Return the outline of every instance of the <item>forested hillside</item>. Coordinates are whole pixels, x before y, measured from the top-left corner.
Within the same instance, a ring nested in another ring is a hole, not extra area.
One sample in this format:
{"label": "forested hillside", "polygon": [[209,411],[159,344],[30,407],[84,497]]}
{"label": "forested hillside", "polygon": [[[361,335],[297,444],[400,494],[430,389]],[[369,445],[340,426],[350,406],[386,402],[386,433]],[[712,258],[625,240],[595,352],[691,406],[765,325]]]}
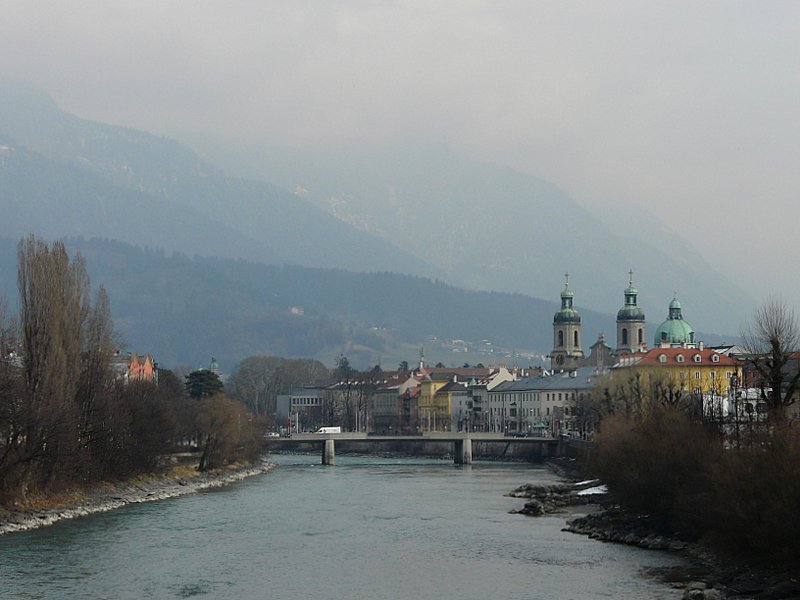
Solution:
{"label": "forested hillside", "polygon": [[[237,260],[170,255],[158,250],[143,250],[114,241],[73,239],[66,242],[71,251],[83,254],[94,285],[104,285],[109,294],[113,320],[132,350],[152,352],[161,365],[201,366],[215,356],[226,370],[248,356],[269,354],[290,357],[316,357],[329,365],[343,351],[355,366],[365,366],[383,362],[385,367],[394,369],[401,358],[414,363],[420,345],[425,344],[426,360],[453,365],[464,363],[464,355],[452,352],[445,343],[454,339],[491,344],[496,354],[486,356],[481,362],[513,363],[518,360],[504,355],[517,351],[548,352],[551,344],[551,322],[558,304],[515,294],[467,291],[424,278],[384,273],[356,273],[340,270],[271,266]],[[16,294],[16,240],[0,239],[0,279],[5,295],[12,300]],[[592,341],[598,331],[612,328],[612,318],[582,310],[586,339]],[[557,297],[560,290],[544,290]]]}

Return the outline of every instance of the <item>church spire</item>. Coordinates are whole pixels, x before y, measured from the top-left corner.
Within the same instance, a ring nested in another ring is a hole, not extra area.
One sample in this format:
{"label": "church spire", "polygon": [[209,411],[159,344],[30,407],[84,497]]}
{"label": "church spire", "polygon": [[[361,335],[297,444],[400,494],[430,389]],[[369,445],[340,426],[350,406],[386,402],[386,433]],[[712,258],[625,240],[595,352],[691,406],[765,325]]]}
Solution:
{"label": "church spire", "polygon": [[624,291],[624,305],[617,313],[617,341],[616,354],[625,354],[642,351],[646,348],[645,339],[645,316],[642,310],[637,304],[638,291],[633,284],[633,271],[632,268],[629,272],[629,285]]}
{"label": "church spire", "polygon": [[554,337],[553,350],[550,355],[551,361],[551,368],[559,370],[573,370],[581,364],[584,355],[581,346],[581,318],[578,312],[573,308],[574,294],[569,287],[569,274],[565,273],[565,288],[561,293],[561,309],[554,314],[553,327]]}

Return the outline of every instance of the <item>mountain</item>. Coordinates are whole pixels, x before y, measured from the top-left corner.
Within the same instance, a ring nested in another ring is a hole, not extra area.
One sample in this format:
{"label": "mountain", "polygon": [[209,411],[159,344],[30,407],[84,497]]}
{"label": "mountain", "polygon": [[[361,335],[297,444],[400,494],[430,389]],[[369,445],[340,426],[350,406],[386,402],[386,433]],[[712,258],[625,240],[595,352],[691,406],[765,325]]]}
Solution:
{"label": "mountain", "polygon": [[198,361],[212,353],[230,364],[255,352],[319,357],[329,362],[341,350],[372,364],[387,357],[411,361],[422,342],[429,360],[447,360],[479,343],[502,349],[504,360],[521,351],[532,354],[549,352],[552,317],[567,269],[576,304],[584,316],[584,342],[587,347],[601,330],[611,337],[630,267],[635,269],[640,303],[652,324],[662,321],[676,287],[687,319],[700,331],[735,332],[750,301],[747,294],[719,275],[678,236],[638,226],[640,214],[623,215],[615,221],[622,234],[589,213],[551,183],[501,167],[471,162],[443,148],[405,148],[332,156],[239,145],[203,144],[202,148],[237,176],[229,176],[181,143],[130,129],[88,121],[67,113],[39,90],[0,84],[0,236],[10,240],[0,256],[5,293],[13,298],[15,242],[30,232],[44,238],[104,239],[106,245],[81,246],[97,266],[95,281],[108,287],[118,324],[135,350],[159,352],[165,362]]}
{"label": "mountain", "polygon": [[[332,366],[337,355],[343,351],[353,364],[364,367],[378,363],[393,369],[402,359],[414,364],[421,342],[430,364],[441,361],[450,366],[459,366],[466,361],[525,366],[539,362],[519,353],[546,354],[552,342],[551,323],[557,304],[515,294],[467,291],[425,278],[387,273],[358,273],[341,270],[269,265],[215,257],[194,257],[138,248],[112,240],[67,239],[69,254],[82,253],[94,288],[103,285],[108,292],[115,325],[132,351],[152,353],[165,367],[178,364],[205,365],[213,355],[226,370],[248,356],[267,354],[318,358]],[[0,238],[0,294],[11,300],[16,297],[16,240]],[[586,332],[593,332],[609,318],[589,311],[583,313]]]}
{"label": "mountain", "polygon": [[471,288],[515,292],[546,298],[558,298],[567,271],[578,304],[612,315],[621,307],[619,291],[628,284],[628,271],[633,268],[640,301],[651,322],[665,319],[669,302],[676,290],[689,319],[705,330],[738,333],[741,322],[750,316],[755,303],[748,292],[722,275],[689,242],[668,229],[642,208],[618,213],[612,218],[595,216],[569,197],[557,185],[509,168],[467,160],[443,147],[399,147],[378,151],[329,154],[294,152],[261,143],[237,146],[195,135],[189,142],[211,160],[242,175],[270,181],[287,188],[348,223],[391,241],[449,274],[449,280]]}
{"label": "mountain", "polygon": [[367,271],[398,271],[443,278],[444,272],[387,242],[352,227],[302,199],[272,184],[229,177],[177,142],[135,130],[87,121],[60,110],[53,101],[39,90],[6,84],[0,86],[0,205],[4,213],[0,235],[15,238],[31,232],[49,238],[68,236],[107,237],[133,244],[192,254],[239,258],[275,264],[293,264]]}
{"label": "mountain", "polygon": [[[449,366],[459,366],[465,362],[523,366],[536,365],[552,346],[552,318],[559,304],[517,294],[469,291],[424,278],[388,273],[357,273],[342,270],[270,265],[215,257],[192,257],[139,248],[113,240],[65,239],[70,255],[82,254],[94,288],[103,285],[109,294],[114,324],[131,351],[152,353],[162,366],[188,365],[192,367],[205,366],[213,355],[226,371],[246,357],[260,355],[317,358],[332,366],[338,353],[344,353],[358,368],[378,364],[391,369],[404,360],[413,364],[423,343],[428,365],[441,361]],[[16,240],[0,238],[0,298],[16,299]],[[582,309],[584,349],[586,353],[600,331],[613,332],[613,317]],[[709,343],[724,341],[705,333],[699,337]],[[605,340],[613,346],[613,333]]]}

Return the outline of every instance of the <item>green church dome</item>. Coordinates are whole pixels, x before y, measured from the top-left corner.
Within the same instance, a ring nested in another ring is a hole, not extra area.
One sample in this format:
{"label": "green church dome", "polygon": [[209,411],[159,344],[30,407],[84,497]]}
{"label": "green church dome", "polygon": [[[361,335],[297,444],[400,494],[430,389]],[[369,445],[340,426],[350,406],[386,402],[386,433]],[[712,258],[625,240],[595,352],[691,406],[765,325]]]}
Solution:
{"label": "green church dome", "polygon": [[640,307],[636,306],[631,307],[626,306],[618,311],[617,316],[617,321],[645,321],[645,315],[643,311]]}
{"label": "green church dome", "polygon": [[665,345],[676,346],[686,344],[695,344],[694,331],[690,324],[682,318],[681,303],[674,297],[669,306],[669,314],[667,319],[656,329],[654,342],[656,346]]}
{"label": "green church dome", "polygon": [[561,294],[561,308],[554,316],[554,323],[574,324],[578,324],[582,321],[579,314],[573,307],[574,293],[568,288],[568,281],[564,289]]}
{"label": "green church dome", "polygon": [[637,300],[638,290],[634,287],[632,281],[633,273],[631,270],[630,275],[629,286],[624,290],[625,304],[617,313],[617,321],[628,321],[641,322],[645,321],[645,315],[643,311],[637,304]]}
{"label": "green church dome", "polygon": [[578,324],[581,322],[581,318],[579,314],[576,310],[571,308],[567,309],[562,309],[557,312],[554,317],[554,323],[561,323]]}

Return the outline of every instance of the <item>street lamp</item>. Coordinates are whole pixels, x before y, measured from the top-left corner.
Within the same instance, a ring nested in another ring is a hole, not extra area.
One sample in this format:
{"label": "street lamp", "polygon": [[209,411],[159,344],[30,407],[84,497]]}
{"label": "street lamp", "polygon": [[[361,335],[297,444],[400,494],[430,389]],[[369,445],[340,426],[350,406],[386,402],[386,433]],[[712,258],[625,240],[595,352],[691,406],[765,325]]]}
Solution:
{"label": "street lamp", "polygon": [[740,446],[739,417],[738,401],[739,393],[737,389],[739,385],[739,379],[737,374],[734,374],[730,380],[732,392],[734,409],[734,424],[737,448],[741,447]]}

